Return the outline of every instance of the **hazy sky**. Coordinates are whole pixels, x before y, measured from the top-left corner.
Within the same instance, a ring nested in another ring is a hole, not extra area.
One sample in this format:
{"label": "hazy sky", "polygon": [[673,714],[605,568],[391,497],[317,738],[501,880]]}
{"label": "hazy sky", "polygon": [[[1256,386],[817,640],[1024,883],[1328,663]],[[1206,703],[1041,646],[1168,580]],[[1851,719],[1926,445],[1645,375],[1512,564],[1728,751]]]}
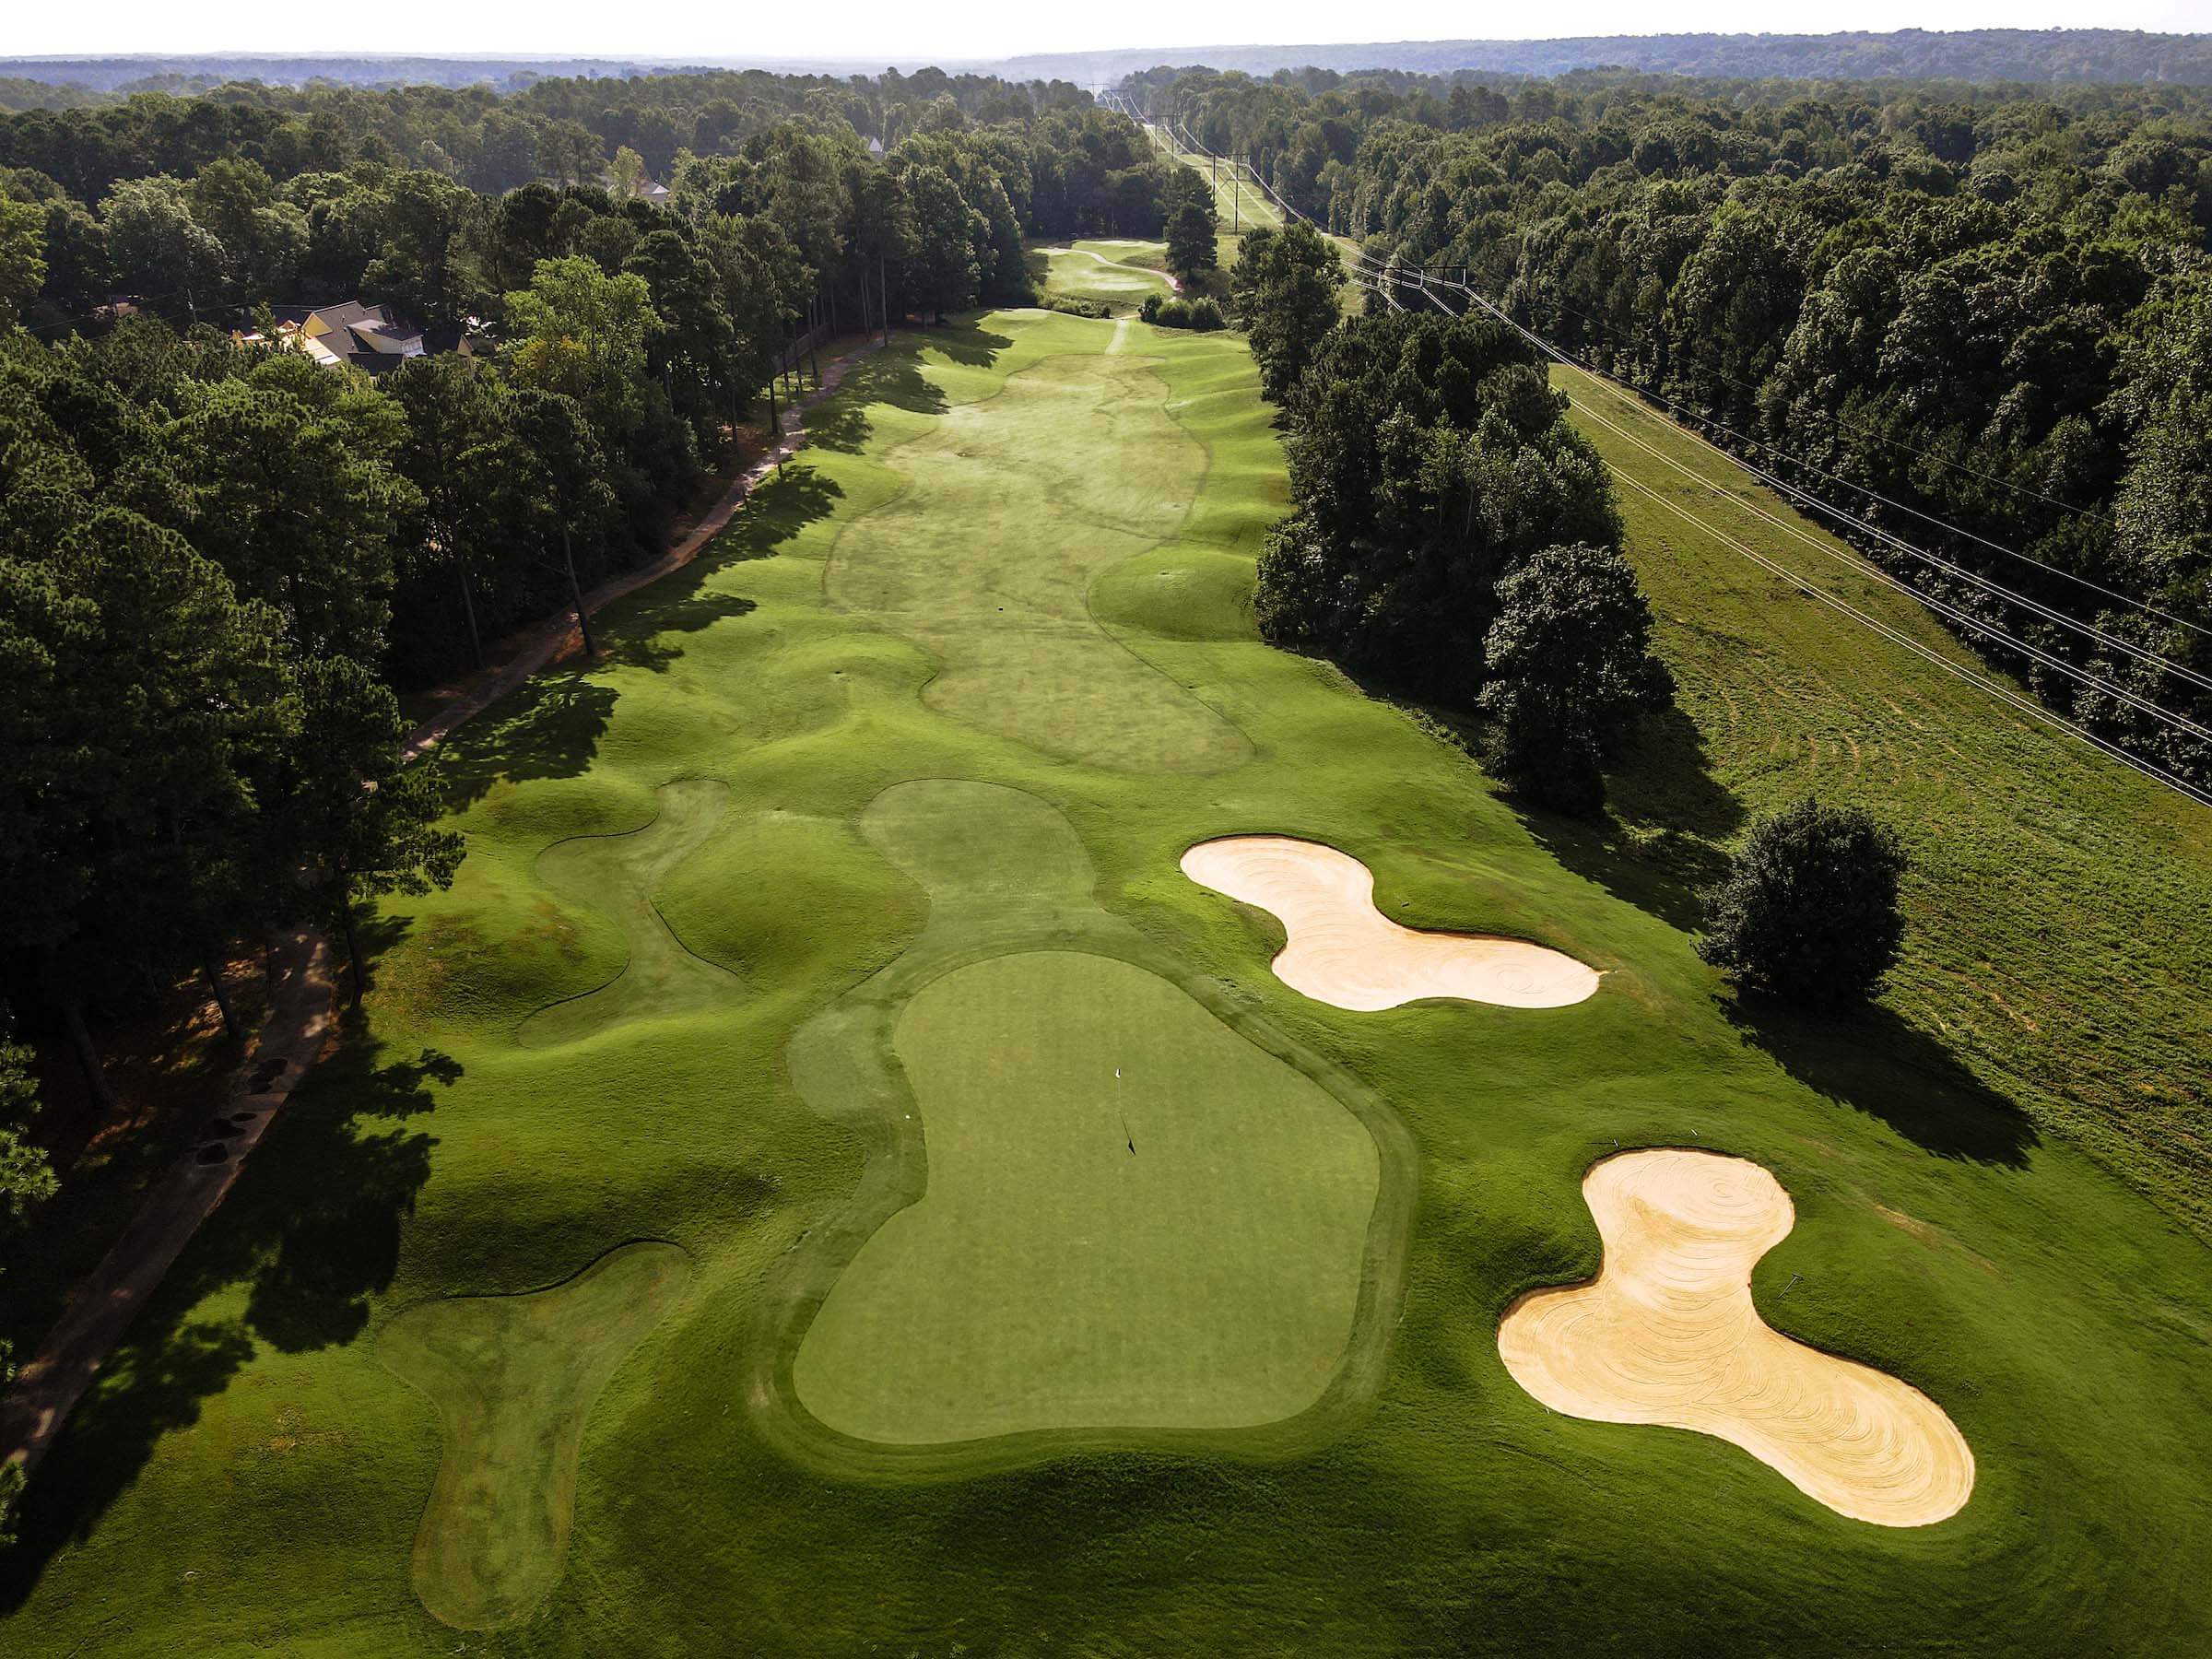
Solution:
{"label": "hazy sky", "polygon": [[713,58],[792,55],[856,57],[870,65],[1119,47],[1455,38],[1522,38],[1702,30],[1736,32],[2063,26],[2212,31],[2212,0],[1802,0],[1786,7],[1767,0],[1682,0],[1657,9],[1644,0],[1553,0],[1539,6],[1473,6],[1417,0],[1370,9],[1303,0],[1219,0],[1205,6],[1131,7],[1038,4],[1036,0],[955,0],[940,5],[877,0],[790,6],[665,0],[637,6],[586,0],[536,0],[525,6],[384,0],[365,8],[322,8],[268,0],[215,0],[194,6],[169,0],[113,0],[97,8],[20,2],[0,35],[0,55],[103,54],[210,51],[440,55],[483,53]]}

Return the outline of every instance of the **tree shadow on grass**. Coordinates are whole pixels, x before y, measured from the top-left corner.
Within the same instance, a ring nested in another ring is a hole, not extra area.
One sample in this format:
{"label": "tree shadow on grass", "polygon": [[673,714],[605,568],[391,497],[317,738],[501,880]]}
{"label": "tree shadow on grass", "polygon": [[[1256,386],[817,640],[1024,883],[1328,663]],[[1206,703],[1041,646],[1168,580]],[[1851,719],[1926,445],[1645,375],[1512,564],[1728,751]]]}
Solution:
{"label": "tree shadow on grass", "polygon": [[[57,1550],[86,1538],[113,1502],[135,1483],[164,1435],[197,1422],[204,1399],[225,1389],[263,1344],[288,1354],[351,1342],[367,1324],[371,1298],[389,1288],[397,1264],[401,1228],[429,1174],[432,1136],[406,1124],[435,1108],[435,1087],[448,1087],[462,1074],[459,1063],[431,1049],[409,1060],[380,1061],[377,1046],[358,1029],[358,1014],[347,1039],[270,1124],[227,1199],[193,1241],[108,1360],[28,1487],[18,1546],[0,1554],[0,1613],[19,1608]],[[235,1317],[202,1317],[199,1311],[209,1297],[243,1287],[244,1310]]]}
{"label": "tree shadow on grass", "polygon": [[[781,475],[765,479],[716,537],[708,557],[686,568],[694,583],[723,563],[771,557],[806,526],[829,515],[844,492],[840,485],[806,461],[794,460],[787,462]],[[643,591],[655,594],[668,591],[667,582],[684,581],[680,574]]]}
{"label": "tree shadow on grass", "polygon": [[1013,345],[1011,337],[983,328],[978,321],[963,320],[920,331],[914,337],[921,346],[935,350],[960,366],[988,368],[995,361],[998,353]]}
{"label": "tree shadow on grass", "polygon": [[858,359],[848,369],[836,395],[806,413],[806,444],[839,453],[859,453],[874,430],[866,411],[873,406],[885,405],[905,411],[933,416],[944,414],[950,406],[945,394],[924,374],[915,353],[900,343]]}
{"label": "tree shadow on grass", "polygon": [[696,633],[722,620],[746,616],[757,609],[756,602],[739,595],[697,590],[654,608],[649,616],[638,618],[639,625],[611,637],[602,650],[598,665],[644,668],[655,672],[665,671],[685,654],[681,642],[666,637],[673,633]]}
{"label": "tree shadow on grass", "polygon": [[609,724],[618,695],[613,687],[593,683],[580,667],[538,674],[462,728],[432,753],[448,809],[455,812],[481,798],[496,782],[577,777],[586,771]]}
{"label": "tree shadow on grass", "polygon": [[1671,708],[1641,720],[1615,766],[1606,769],[1607,807],[1603,819],[1584,820],[1546,812],[1509,794],[1508,798],[1535,839],[1566,868],[1683,932],[1695,932],[1702,922],[1702,893],[1724,875],[1729,856],[1726,842],[1746,822],[1741,802],[1713,775],[1699,729],[1678,708]]}
{"label": "tree shadow on grass", "polygon": [[1914,1145],[1938,1156],[2009,1168],[2023,1167],[2041,1136],[2018,1106],[1971,1076],[1945,1044],[1878,1004],[1830,1016],[1799,1010],[1765,997],[1740,993],[1724,1005],[1724,1013],[1746,1041],[1771,1055],[1789,1074],[1824,1098],[1880,1120]]}

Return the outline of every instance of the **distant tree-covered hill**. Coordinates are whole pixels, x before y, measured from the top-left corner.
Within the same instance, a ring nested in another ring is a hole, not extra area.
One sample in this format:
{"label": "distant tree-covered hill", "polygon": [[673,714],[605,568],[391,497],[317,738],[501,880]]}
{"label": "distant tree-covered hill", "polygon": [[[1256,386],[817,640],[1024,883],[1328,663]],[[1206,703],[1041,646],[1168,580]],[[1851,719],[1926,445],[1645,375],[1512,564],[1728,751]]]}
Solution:
{"label": "distant tree-covered hill", "polygon": [[1602,65],[1705,77],[1847,80],[1935,79],[1977,82],[2174,82],[2212,85],[2212,34],[2158,34],[2115,29],[1989,29],[1946,32],[1909,30],[1816,35],[1676,34],[1594,36],[1536,41],[1443,41],[1336,45],[1231,46],[1009,58],[997,71],[1011,76],[1055,76],[1080,81],[1107,79],[1168,61],[1263,75],[1285,68],[1391,69],[1439,74],[1460,70],[1548,76]]}
{"label": "distant tree-covered hill", "polygon": [[[1708,78],[2212,85],[2212,35],[2084,29],[1815,34],[1669,34],[1595,36],[1529,41],[1469,40],[1328,44],[1252,44],[1031,54],[994,60],[941,58],[896,65],[1097,85],[1167,64],[1261,74],[1300,68],[1554,76],[1599,66]],[[27,82],[113,95],[153,89],[189,95],[232,80],[299,87],[316,81],[372,88],[418,84],[516,91],[543,77],[617,78],[738,68],[845,76],[881,71],[884,57],[841,55],[776,58],[562,58],[235,53],[0,59],[0,108],[70,107],[71,100],[41,98]]]}

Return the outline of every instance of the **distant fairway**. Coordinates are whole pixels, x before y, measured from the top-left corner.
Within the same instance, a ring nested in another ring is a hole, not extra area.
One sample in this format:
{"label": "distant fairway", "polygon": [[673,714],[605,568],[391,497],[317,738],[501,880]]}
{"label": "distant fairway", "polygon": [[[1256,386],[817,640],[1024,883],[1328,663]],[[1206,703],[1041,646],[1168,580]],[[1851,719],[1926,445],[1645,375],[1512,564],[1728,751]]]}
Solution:
{"label": "distant fairway", "polygon": [[[2194,1653],[2212,1620],[2205,1494],[2212,1488],[2212,1278],[2188,1140],[2201,1116],[2212,825],[1853,629],[1623,487],[1631,545],[1684,696],[1615,785],[1622,817],[1598,830],[1517,813],[1434,724],[1252,634],[1252,561],[1287,495],[1279,441],[1241,340],[1018,310],[898,335],[809,418],[810,441],[700,560],[610,609],[603,662],[541,676],[435,755],[468,855],[452,889],[382,906],[367,1004],[100,1377],[35,1483],[18,1573],[0,1556],[0,1643],[10,1655],[235,1655],[971,1654]],[[1972,1449],[1971,1498],[1933,1525],[1870,1526],[1720,1435],[1548,1412],[1500,1359],[1500,1319],[1524,1291],[1596,1278],[1602,1242],[1583,1182],[1615,1150],[1658,1145],[1754,1160],[1787,1193],[1794,1225],[1748,1271],[1760,1324],[1924,1394]],[[1747,814],[1812,786],[1897,818],[1923,862],[1899,990],[1867,1018],[1796,1023],[1735,1005],[1691,949],[1692,889]],[[1404,928],[1524,939],[1603,973],[1594,995],[1535,1010],[1430,998],[1366,1013],[1306,997],[1275,975],[1284,924],[1183,875],[1187,848],[1232,836],[1297,837],[1364,864],[1378,911]],[[681,1276],[614,1277],[639,1240],[680,1249]],[[1649,455],[1600,431],[1623,473],[1666,488]]]}
{"label": "distant fairway", "polygon": [[1161,243],[1115,240],[1089,240],[1038,250],[1047,263],[1045,292],[1067,298],[1091,300],[1121,312],[1135,310],[1148,294],[1168,298],[1174,290],[1159,263],[1163,251]]}
{"label": "distant fairway", "polygon": [[827,591],[838,604],[915,640],[943,665],[923,694],[926,702],[962,720],[1070,759],[1132,771],[1213,771],[1241,762],[1251,751],[1241,734],[1102,629],[1088,606],[1088,586],[1100,572],[1166,539],[1191,510],[1204,472],[1205,453],[1166,414],[1167,389],[1143,360],[1130,354],[1088,355],[1052,359],[1010,380],[1000,393],[949,413],[934,433],[898,451],[890,463],[908,481],[900,497],[854,526],[831,555]]}

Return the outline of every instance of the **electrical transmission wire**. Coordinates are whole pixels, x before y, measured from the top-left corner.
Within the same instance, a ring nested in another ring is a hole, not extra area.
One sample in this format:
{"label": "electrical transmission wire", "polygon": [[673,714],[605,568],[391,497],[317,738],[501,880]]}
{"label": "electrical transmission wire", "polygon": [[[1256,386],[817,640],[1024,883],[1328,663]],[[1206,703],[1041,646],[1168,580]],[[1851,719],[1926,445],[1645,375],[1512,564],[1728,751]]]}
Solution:
{"label": "electrical transmission wire", "polygon": [[[2106,739],[1997,680],[1971,671],[1900,633],[1665,498],[1635,477],[1620,473],[1621,479],[1641,494],[1771,571],[1802,592],[1865,624],[1875,631],[2044,724],[2071,734],[2136,771],[2203,805],[2212,806],[2212,793]],[[1464,292],[1472,301],[1558,362],[1580,368],[1570,356],[1510,317],[1493,302],[1467,285],[1443,284]],[[1887,581],[1924,605],[1932,604],[1927,596],[1863,561],[1830,553],[1863,572]],[[2031,655],[2036,651],[1994,626],[1961,614],[1964,625]],[[2073,677],[2136,707],[2146,707],[2135,695],[2077,669]],[[2200,736],[2204,728],[2150,704],[2144,712]],[[1656,455],[1657,452],[1585,406],[1584,412],[1598,424]],[[1691,472],[1692,478],[1743,506],[1752,506],[1713,481]],[[1596,380],[1610,386],[1608,378],[1586,370]]]}
{"label": "electrical transmission wire", "polygon": [[[1753,444],[1844,487],[1991,550],[2166,622],[2211,638],[2212,629],[2175,615],[2153,604],[1994,540],[1820,466],[1770,441],[1741,433],[1703,411],[1693,409],[1655,390],[1636,385],[1638,393],[1665,404],[1746,443]],[[1864,429],[1854,429],[1830,411],[1817,408],[1812,411],[1845,431],[1860,430],[1884,443],[1922,457],[1977,479],[2021,494],[2076,515],[2112,525],[2110,513],[2073,505],[2030,488],[1948,459],[1935,452]],[[1617,327],[1557,300],[1556,306],[1606,335],[1622,347],[1634,345]],[[1714,377],[1754,396],[1758,390],[1722,371],[1707,369]]]}
{"label": "electrical transmission wire", "polygon": [[[1948,458],[1933,450],[1898,439],[1870,428],[1853,426],[1834,411],[1818,407],[1813,411],[1841,430],[1865,436],[1887,446],[1919,456],[1936,465],[2037,500],[2074,515],[2112,524],[2110,514],[2100,510],[2082,507],[2030,487]],[[1551,302],[1559,308],[1622,343],[1629,344],[1618,328],[1555,297]],[[1701,366],[1716,379],[1756,397],[1759,389],[1720,370]]]}
{"label": "electrical transmission wire", "polygon": [[[1806,503],[1895,549],[2118,653],[2211,690],[2212,677],[2053,606],[1905,540],[1895,533],[1826,501],[1799,485],[1724,449],[1688,425],[1684,429],[1701,444],[1791,499]],[[1882,500],[1888,499],[1826,471],[1764,441],[1749,438],[1669,396],[1605,376],[1607,382],[1627,384],[1632,395],[1653,398],[1695,421],[1702,420],[1735,437]],[[2147,604],[2088,582],[2091,587],[2147,613],[2211,638],[2212,631]],[[1971,537],[1985,546],[2035,564],[2042,563],[1978,536]],[[1437,277],[1440,286],[1465,288]]]}
{"label": "electrical transmission wire", "polygon": [[[2095,640],[2100,644],[2212,689],[2212,678],[1978,572],[1954,563],[1820,498],[1801,486],[1726,450],[1690,426],[1688,433],[1721,456],[1785,494],[1826,512],[1896,549]],[[2159,619],[2212,638],[2212,630],[2136,597],[2113,590],[1927,514],[1829,471],[1767,441],[1749,437],[1679,400],[1561,356],[1561,360],[1635,394],[1665,405],[1695,422],[1710,425],[1737,439],[2007,556],[2033,565]],[[1467,284],[1429,276],[1421,266],[1421,280],[1458,291],[1533,340],[1538,337]],[[1559,356],[1556,348],[1544,342],[1544,349]]]}

